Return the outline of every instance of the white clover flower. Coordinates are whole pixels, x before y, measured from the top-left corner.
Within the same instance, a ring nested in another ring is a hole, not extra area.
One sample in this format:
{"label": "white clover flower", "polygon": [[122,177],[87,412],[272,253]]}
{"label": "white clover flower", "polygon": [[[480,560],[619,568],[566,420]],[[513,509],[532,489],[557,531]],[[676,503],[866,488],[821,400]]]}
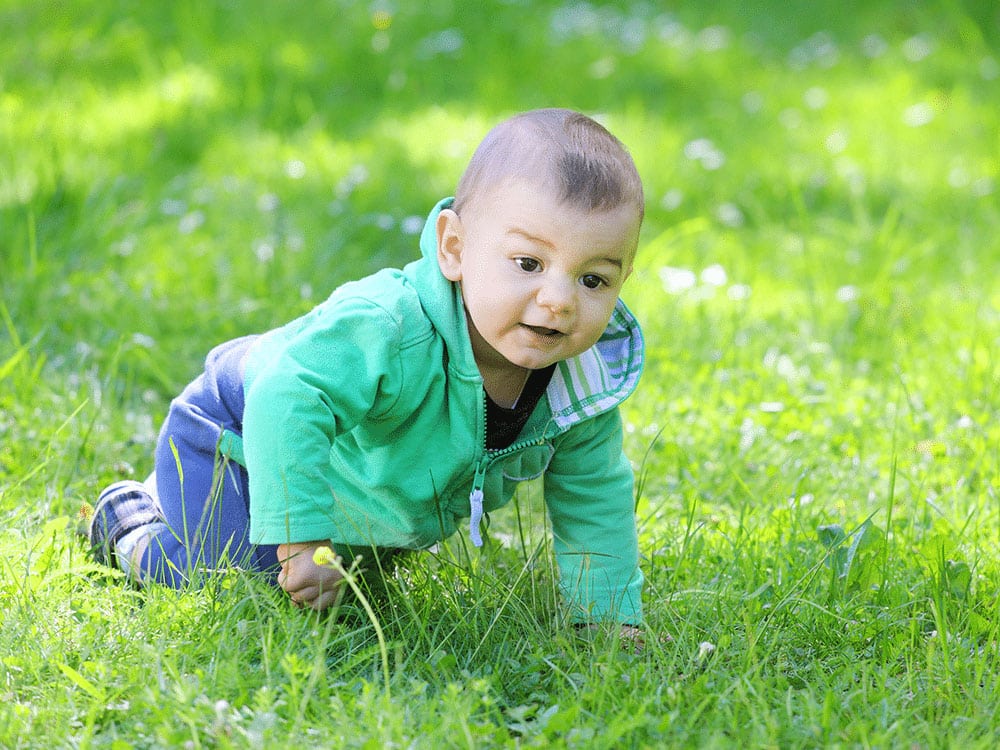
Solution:
{"label": "white clover flower", "polygon": [[680,189],[676,188],[672,188],[665,193],[660,202],[661,207],[669,211],[677,209],[683,201],[684,195]]}
{"label": "white clover flower", "polygon": [[719,169],[726,163],[725,155],[716,147],[712,141],[706,138],[701,138],[690,141],[686,144],[683,150],[685,157],[691,160],[699,162],[703,168],[710,171]]}
{"label": "white clover flower", "polygon": [[724,286],[727,283],[728,279],[725,269],[719,264],[713,264],[702,270],[700,276],[700,280],[705,284],[716,287]]}
{"label": "white clover flower", "polygon": [[741,301],[749,298],[751,294],[751,288],[745,284],[734,284],[729,287],[727,294],[730,299],[734,301]]}
{"label": "white clover flower", "polygon": [[930,104],[923,102],[919,102],[908,107],[904,112],[902,118],[903,123],[908,126],[914,128],[923,126],[931,122],[934,118],[934,111]]}
{"label": "white clover flower", "polygon": [[666,266],[659,269],[659,275],[665,289],[668,293],[677,295],[689,290],[695,286],[697,280],[693,271],[686,269]]}
{"label": "white clover flower", "polygon": [[846,285],[839,287],[835,294],[837,301],[844,303],[855,302],[860,296],[860,290],[854,285]]}
{"label": "white clover flower", "polygon": [[277,195],[273,193],[265,193],[258,198],[257,205],[258,210],[265,212],[272,212],[279,206],[280,201]]}
{"label": "white clover flower", "polygon": [[904,41],[902,48],[903,55],[908,61],[913,63],[921,61],[930,55],[933,50],[933,42],[927,35],[919,34]]}
{"label": "white clover flower", "polygon": [[745,218],[741,209],[736,205],[730,202],[726,202],[719,205],[716,210],[716,218],[724,225],[733,228],[737,228],[742,227],[745,223]]}
{"label": "white clover flower", "polygon": [[306,166],[301,160],[293,159],[285,163],[285,172],[288,177],[292,179],[300,179],[304,177],[306,173]]}

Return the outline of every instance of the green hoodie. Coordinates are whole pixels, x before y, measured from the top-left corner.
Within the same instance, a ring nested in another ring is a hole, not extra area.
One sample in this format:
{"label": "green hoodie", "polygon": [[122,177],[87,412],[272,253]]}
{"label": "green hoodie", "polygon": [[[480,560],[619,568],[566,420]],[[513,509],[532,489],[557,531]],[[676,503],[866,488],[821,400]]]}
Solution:
{"label": "green hoodie", "polygon": [[420,238],[422,258],[401,269],[387,269],[342,286],[310,313],[261,337],[247,359],[244,385],[246,397],[242,445],[231,437],[226,453],[244,459],[249,474],[252,543],[275,544],[326,539],[349,545],[422,549],[453,534],[465,518],[470,518],[469,536],[478,547],[481,513],[493,511],[510,501],[518,482],[544,474],[544,495],[553,531],[562,590],[574,621],[612,620],[637,624],[641,619],[642,574],[639,568],[631,466],[622,449],[622,427],[617,407],[636,387],[642,364],[642,338],[638,324],[620,300],[604,335],[591,350],[558,364],[547,389],[515,443],[502,451],[485,448],[485,393],[472,351],[459,286],[443,277],[436,260],[436,217],[452,200],[447,198],[433,209]]}

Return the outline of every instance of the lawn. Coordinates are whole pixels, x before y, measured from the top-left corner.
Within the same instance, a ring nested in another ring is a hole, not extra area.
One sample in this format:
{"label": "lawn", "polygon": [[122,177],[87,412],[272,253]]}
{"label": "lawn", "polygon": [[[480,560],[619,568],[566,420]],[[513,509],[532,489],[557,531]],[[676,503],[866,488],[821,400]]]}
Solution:
{"label": "lawn", "polygon": [[[1000,137],[1000,8],[988,0],[780,3],[391,2],[0,2],[0,746],[5,748],[254,747],[995,747],[1000,740]],[[568,105],[598,117],[630,146],[645,182],[648,207],[635,271],[622,296],[644,324],[648,360],[640,389],[623,407],[627,446],[635,462],[648,646],[636,656],[605,632],[579,639],[561,619],[543,505],[534,486],[494,520],[482,553],[456,540],[404,559],[369,612],[355,604],[331,618],[301,612],[255,577],[234,570],[193,591],[134,590],[91,562],[76,531],[79,508],[114,479],[148,473],[157,429],[169,403],[217,342],[277,325],[313,307],[341,282],[414,258],[421,221],[438,198],[450,194],[474,146],[492,124],[519,109]]]}

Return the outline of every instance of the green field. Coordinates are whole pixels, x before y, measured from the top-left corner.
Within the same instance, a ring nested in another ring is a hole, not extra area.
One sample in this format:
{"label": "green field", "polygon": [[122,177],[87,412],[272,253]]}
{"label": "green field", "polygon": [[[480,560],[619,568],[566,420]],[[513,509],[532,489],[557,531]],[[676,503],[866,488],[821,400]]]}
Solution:
{"label": "green field", "polygon": [[[0,2],[0,748],[493,747],[995,747],[1000,741],[1000,244],[1000,6],[989,0],[781,3],[392,2]],[[416,257],[416,230],[438,198],[450,194],[472,149],[493,123],[521,109],[564,105],[595,115],[632,148],[648,197],[637,267],[623,294],[647,334],[647,371],[623,412],[640,486],[637,502],[650,644],[634,656],[606,632],[584,642],[562,624],[542,503],[531,488],[492,523],[491,542],[480,555],[454,539],[435,552],[406,557],[374,605],[377,625],[357,606],[329,618],[301,612],[259,580],[235,570],[194,591],[134,590],[89,561],[76,531],[78,509],[111,480],[148,473],[156,432],[169,403],[217,342],[286,322],[325,298],[339,283]]]}

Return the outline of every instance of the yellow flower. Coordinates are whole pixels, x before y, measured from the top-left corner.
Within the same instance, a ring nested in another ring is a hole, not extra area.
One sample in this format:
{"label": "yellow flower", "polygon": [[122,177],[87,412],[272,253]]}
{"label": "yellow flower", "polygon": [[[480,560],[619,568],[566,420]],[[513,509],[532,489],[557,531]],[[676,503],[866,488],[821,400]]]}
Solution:
{"label": "yellow flower", "polygon": [[316,548],[313,554],[313,562],[319,566],[332,566],[337,562],[339,558],[329,546],[321,546]]}

